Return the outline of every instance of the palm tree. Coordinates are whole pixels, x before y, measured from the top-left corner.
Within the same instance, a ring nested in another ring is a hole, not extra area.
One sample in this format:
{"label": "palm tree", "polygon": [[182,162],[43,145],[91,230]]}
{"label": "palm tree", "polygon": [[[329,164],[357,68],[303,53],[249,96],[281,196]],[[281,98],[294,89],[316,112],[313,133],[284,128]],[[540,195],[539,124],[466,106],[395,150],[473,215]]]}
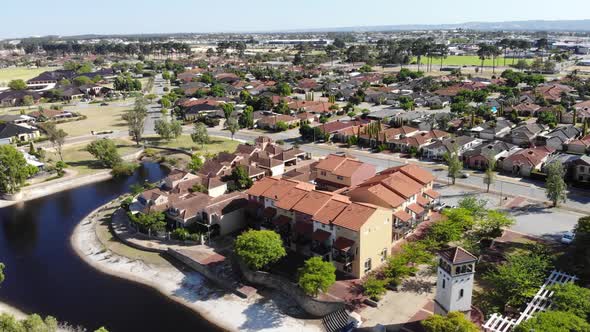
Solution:
{"label": "palm tree", "polygon": [[477,52],[477,54],[479,58],[481,61],[480,72],[483,72],[484,63],[485,59],[489,57],[490,53],[490,46],[482,43],[483,44],[479,44],[479,49]]}
{"label": "palm tree", "polygon": [[495,75],[496,60],[497,56],[501,54],[501,50],[496,46],[494,45],[490,45],[489,48],[489,52],[492,57],[492,62],[493,72]]}

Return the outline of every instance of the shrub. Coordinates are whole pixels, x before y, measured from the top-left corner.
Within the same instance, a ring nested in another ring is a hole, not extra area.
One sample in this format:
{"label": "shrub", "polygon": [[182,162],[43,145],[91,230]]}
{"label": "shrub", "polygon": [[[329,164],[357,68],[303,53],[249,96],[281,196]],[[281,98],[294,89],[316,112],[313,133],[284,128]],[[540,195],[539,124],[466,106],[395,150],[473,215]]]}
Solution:
{"label": "shrub", "polygon": [[363,284],[363,293],[367,296],[374,300],[378,301],[387,291],[385,287],[387,283],[387,280],[379,280],[374,276],[370,276]]}
{"label": "shrub", "polygon": [[121,163],[114,166],[113,165],[112,172],[113,176],[118,177],[125,176],[129,176],[133,174],[135,170],[139,167],[139,165],[135,163]]}

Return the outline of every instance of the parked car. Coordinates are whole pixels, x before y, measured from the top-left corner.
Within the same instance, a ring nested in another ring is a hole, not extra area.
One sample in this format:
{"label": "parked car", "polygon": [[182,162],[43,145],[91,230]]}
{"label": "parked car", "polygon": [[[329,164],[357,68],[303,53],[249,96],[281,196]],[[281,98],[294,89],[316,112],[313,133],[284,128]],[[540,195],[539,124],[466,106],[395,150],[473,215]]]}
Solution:
{"label": "parked car", "polygon": [[105,102],[104,102],[99,105],[101,106],[108,106],[109,104]]}
{"label": "parked car", "polygon": [[436,205],[433,209],[433,211],[439,212],[443,210],[447,205],[446,203],[442,202],[440,204]]}
{"label": "parked car", "polygon": [[469,178],[469,173],[468,173],[463,172],[459,174],[460,178]]}
{"label": "parked car", "polygon": [[575,233],[569,231],[565,233],[564,233],[560,241],[563,245],[564,244],[568,245],[572,243],[575,238]]}

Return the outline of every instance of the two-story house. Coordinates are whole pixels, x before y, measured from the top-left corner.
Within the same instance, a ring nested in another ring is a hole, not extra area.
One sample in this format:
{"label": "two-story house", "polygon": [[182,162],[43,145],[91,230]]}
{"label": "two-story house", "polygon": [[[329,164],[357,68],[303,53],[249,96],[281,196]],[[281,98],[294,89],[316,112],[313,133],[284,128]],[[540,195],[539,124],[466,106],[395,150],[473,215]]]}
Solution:
{"label": "two-story house", "polygon": [[329,154],[326,158],[321,160],[315,165],[314,170],[316,174],[315,182],[319,189],[331,191],[343,188],[356,186],[376,174],[376,169],[374,165],[364,163],[355,158],[344,155]]}

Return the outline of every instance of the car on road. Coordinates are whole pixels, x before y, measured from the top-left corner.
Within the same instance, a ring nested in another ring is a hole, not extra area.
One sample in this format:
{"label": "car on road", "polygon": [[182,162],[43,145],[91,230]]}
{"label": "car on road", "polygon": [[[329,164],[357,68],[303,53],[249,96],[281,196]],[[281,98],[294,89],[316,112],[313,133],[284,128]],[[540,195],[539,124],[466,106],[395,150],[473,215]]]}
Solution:
{"label": "car on road", "polygon": [[433,211],[438,212],[442,211],[447,205],[446,203],[442,202],[438,204],[433,208]]}
{"label": "car on road", "polygon": [[463,172],[459,174],[460,178],[469,178],[469,173],[468,173]]}
{"label": "car on road", "polygon": [[99,105],[101,106],[108,106],[109,104],[105,102],[104,102]]}
{"label": "car on road", "polygon": [[561,239],[560,242],[567,245],[571,244],[575,238],[575,233],[571,231],[568,231],[563,234]]}

